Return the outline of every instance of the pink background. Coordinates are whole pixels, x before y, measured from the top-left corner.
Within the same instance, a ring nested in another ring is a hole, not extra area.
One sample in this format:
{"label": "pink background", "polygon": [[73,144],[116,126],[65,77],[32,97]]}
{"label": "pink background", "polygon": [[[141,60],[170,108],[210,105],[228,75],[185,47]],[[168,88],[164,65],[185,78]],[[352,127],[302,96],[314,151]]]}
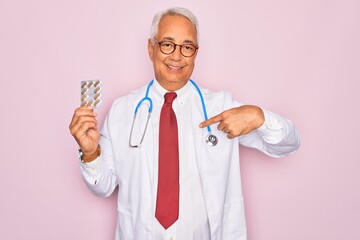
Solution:
{"label": "pink background", "polygon": [[151,63],[147,55],[147,40],[152,17],[159,10],[173,6],[189,7],[198,17],[200,22],[200,49],[193,78],[202,86],[216,90],[230,90],[237,99],[245,103],[256,104],[280,114],[294,122],[301,137],[301,149],[286,159],[272,159],[254,150],[243,148],[241,161],[249,240],[301,240],[305,239],[350,240],[360,239],[360,155],[359,151],[360,119],[360,2],[356,0],[318,0],[196,1],[174,1],[56,0],[50,1],[0,0],[0,77],[1,85],[0,104],[1,110],[0,159],[0,239],[61,239],[114,240],[116,213],[116,196],[105,199],[93,196],[82,182],[77,161],[77,146],[69,133],[68,126],[74,110],[79,104],[80,80],[102,79],[104,99],[102,108],[98,111],[101,121],[115,98],[147,83],[153,76]]}

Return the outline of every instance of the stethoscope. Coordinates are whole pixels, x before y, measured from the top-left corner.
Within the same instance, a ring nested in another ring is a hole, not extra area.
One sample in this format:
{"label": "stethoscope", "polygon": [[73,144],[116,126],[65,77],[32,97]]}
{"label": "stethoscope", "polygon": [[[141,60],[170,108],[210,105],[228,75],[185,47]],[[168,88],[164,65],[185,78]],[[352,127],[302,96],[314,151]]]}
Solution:
{"label": "stethoscope", "polygon": [[[150,88],[153,84],[154,80],[152,80],[148,85],[146,91],[145,96],[144,98],[140,100],[135,109],[134,116],[130,133],[129,144],[130,147],[135,148],[140,148],[142,143],[148,126],[149,120],[150,119],[153,107],[153,103],[151,99],[148,95],[149,93]],[[146,101],[150,102],[149,103],[148,115],[145,127],[139,144],[133,145],[132,142],[133,129],[139,107]],[[207,126],[208,135],[205,138],[205,142],[210,146],[216,146],[218,142],[218,138],[211,132],[211,127]],[[190,78],[189,82],[190,81],[196,89],[199,95],[201,102],[205,121],[209,119],[208,118],[205,104],[202,93],[201,93],[200,89],[196,83],[192,80]]]}

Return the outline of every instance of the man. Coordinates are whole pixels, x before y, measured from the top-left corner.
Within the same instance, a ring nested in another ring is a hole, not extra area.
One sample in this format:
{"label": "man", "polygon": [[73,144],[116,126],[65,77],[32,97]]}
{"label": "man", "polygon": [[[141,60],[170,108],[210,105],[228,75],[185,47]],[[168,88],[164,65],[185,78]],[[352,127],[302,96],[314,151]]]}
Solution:
{"label": "man", "polygon": [[[239,144],[255,148],[273,157],[286,156],[298,148],[299,140],[292,123],[275,114],[255,106],[241,104],[233,100],[229,93],[221,92],[214,93],[203,89],[197,90],[195,85],[189,80],[193,71],[198,48],[198,25],[196,17],[188,10],[181,8],[173,8],[157,14],[154,18],[148,45],[148,52],[154,68],[155,79],[153,83],[115,101],[105,121],[100,135],[96,115],[92,107],[81,107],[76,109],[70,126],[71,133],[79,144],[82,155],[81,169],[85,182],[94,193],[101,196],[109,196],[118,185],[118,219],[116,239],[177,239],[181,240],[200,239],[226,240],[246,239],[246,231],[239,161]],[[152,101],[152,113],[147,126],[148,99],[140,105],[135,124],[131,121],[137,104],[147,95]],[[218,137],[216,146],[205,139],[208,134],[207,127],[212,125],[212,133]],[[211,118],[205,121],[201,98],[204,98],[205,109]]]}

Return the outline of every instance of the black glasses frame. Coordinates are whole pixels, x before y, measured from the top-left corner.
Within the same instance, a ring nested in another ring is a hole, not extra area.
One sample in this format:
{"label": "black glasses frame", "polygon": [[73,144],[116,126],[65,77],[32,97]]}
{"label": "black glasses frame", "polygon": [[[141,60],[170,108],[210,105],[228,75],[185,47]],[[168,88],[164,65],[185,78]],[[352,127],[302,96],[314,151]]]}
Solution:
{"label": "black glasses frame", "polygon": [[[181,56],[188,57],[192,57],[197,51],[199,47],[199,46],[192,44],[188,43],[190,44],[177,44],[169,40],[160,41],[160,43],[158,40],[154,39],[154,41],[156,41],[158,43],[160,51],[164,54],[169,55],[173,53],[176,49],[177,46],[181,47],[180,48],[180,53],[183,55]],[[174,46],[173,50],[171,52],[167,53],[165,53],[161,48],[161,44],[164,42],[168,42],[173,44]],[[182,51],[183,47],[184,46],[192,46],[196,49],[195,50],[192,54],[188,56],[184,55]]]}

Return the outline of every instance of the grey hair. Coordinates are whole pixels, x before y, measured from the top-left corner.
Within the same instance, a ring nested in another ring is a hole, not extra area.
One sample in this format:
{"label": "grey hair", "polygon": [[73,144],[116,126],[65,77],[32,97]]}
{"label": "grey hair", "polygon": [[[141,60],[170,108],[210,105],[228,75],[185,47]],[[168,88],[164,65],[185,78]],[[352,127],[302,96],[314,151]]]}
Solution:
{"label": "grey hair", "polygon": [[163,17],[168,16],[182,16],[190,20],[194,27],[196,32],[196,38],[198,42],[199,40],[199,26],[198,21],[196,17],[192,12],[185,8],[175,7],[174,8],[170,8],[158,13],[154,16],[150,31],[150,37],[153,41],[156,35],[157,35],[158,31],[159,24]]}

